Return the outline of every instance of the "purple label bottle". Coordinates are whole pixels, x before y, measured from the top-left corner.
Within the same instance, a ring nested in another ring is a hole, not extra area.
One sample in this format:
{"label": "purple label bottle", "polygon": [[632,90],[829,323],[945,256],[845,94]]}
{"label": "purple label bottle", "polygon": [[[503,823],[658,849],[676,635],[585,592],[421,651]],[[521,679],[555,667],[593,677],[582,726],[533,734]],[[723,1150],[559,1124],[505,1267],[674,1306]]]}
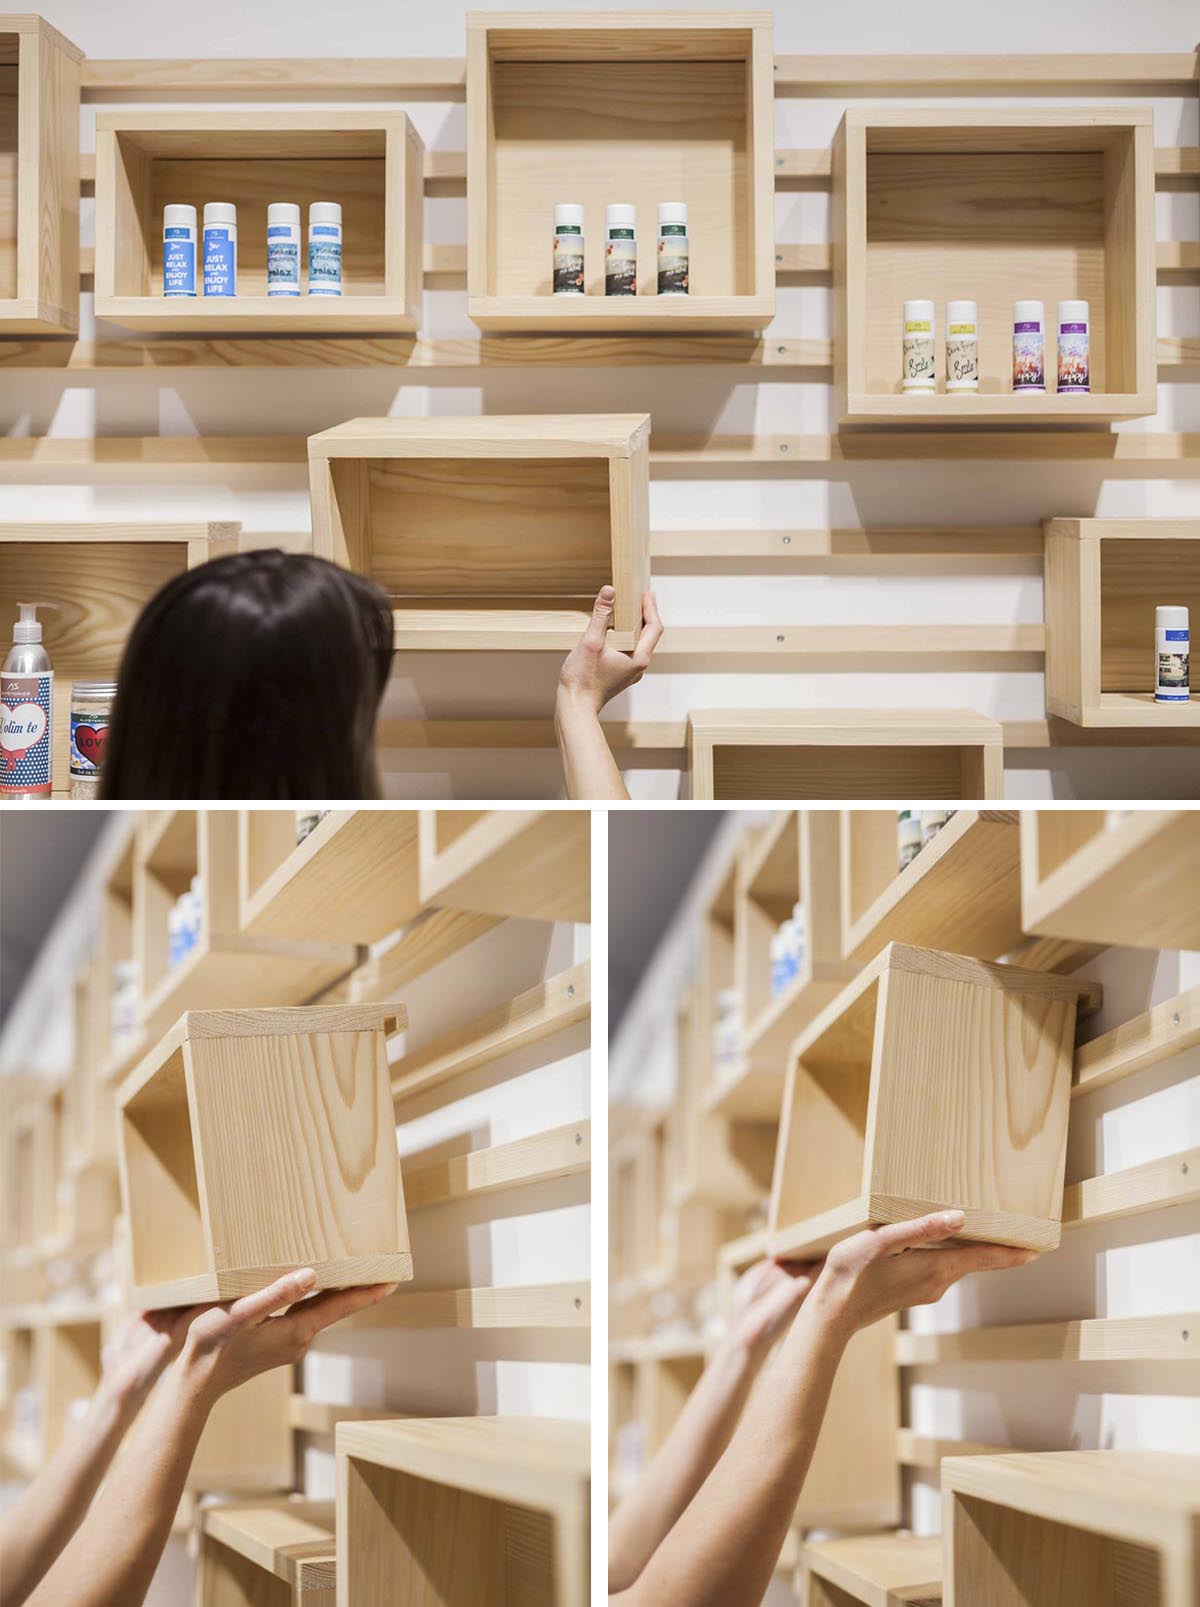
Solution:
{"label": "purple label bottle", "polygon": [[1090,340],[1088,303],[1083,300],[1068,300],[1058,303],[1057,368],[1057,386],[1059,393],[1088,394],[1090,389]]}
{"label": "purple label bottle", "polygon": [[1019,301],[1014,304],[1013,319],[1013,393],[1040,394],[1045,392],[1045,356],[1044,305],[1039,301]]}

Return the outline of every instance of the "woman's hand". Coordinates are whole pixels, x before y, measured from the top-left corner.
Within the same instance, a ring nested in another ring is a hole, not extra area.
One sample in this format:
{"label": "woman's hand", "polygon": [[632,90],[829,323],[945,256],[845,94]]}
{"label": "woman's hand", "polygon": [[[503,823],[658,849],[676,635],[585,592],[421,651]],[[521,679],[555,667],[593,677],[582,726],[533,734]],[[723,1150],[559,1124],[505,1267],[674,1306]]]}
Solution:
{"label": "woman's hand", "polygon": [[869,1229],[845,1240],[830,1251],[816,1285],[815,1299],[821,1308],[848,1335],[905,1308],[937,1302],[955,1282],[973,1273],[1019,1267],[1035,1258],[1036,1251],[989,1244],[962,1244],[938,1248],[962,1229],[965,1218],[960,1210],[935,1213],[915,1220]]}
{"label": "woman's hand", "polygon": [[231,1303],[191,1309],[179,1365],[188,1379],[214,1399],[262,1372],[301,1361],[319,1331],[391,1295],[397,1285],[386,1284],[327,1291],[306,1299],[316,1279],[312,1269],[302,1269],[285,1275],[266,1288]]}
{"label": "woman's hand", "polygon": [[180,1352],[192,1312],[190,1308],[136,1313],[126,1316],[103,1347],[100,1392],[123,1404],[139,1405],[168,1364]]}
{"label": "woman's hand", "polygon": [[755,1356],[765,1352],[796,1313],[816,1282],[819,1263],[787,1263],[765,1260],[751,1267],[740,1278],[733,1292],[727,1339]]}
{"label": "woman's hand", "polygon": [[559,697],[596,714],[615,696],[638,682],[648,667],[663,631],[654,593],[647,591],[642,598],[643,628],[633,653],[625,653],[609,646],[607,638],[612,622],[615,590],[607,584],[599,592],[588,624],[581,639],[564,661],[560,674]]}

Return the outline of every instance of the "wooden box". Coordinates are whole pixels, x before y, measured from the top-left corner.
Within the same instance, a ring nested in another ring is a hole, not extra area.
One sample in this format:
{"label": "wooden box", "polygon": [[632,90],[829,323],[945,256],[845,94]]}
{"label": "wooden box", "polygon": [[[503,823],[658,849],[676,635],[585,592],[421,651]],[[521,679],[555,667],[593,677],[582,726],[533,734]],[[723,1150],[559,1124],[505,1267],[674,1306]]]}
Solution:
{"label": "wooden box", "polygon": [[517,1603],[540,1607],[585,1607],[589,1600],[589,1434],[586,1424],[527,1417],[471,1417],[338,1425],[337,1432],[337,1607],[504,1607]]}
{"label": "wooden box", "polygon": [[1054,518],[1045,524],[1046,711],[1082,726],[1121,729],[1139,727],[1200,729],[1200,689],[1193,666],[1191,699],[1181,704],[1154,702],[1156,671],[1155,610],[1158,605],[1173,604],[1188,607],[1193,624],[1200,619],[1200,520]]}
{"label": "wooden box", "polygon": [[39,1357],[38,1364],[42,1380],[42,1433],[43,1455],[48,1459],[57,1452],[84,1404],[89,1403],[99,1384],[102,1370],[101,1357],[103,1326],[98,1317],[94,1320],[49,1321],[37,1329],[35,1342]]}
{"label": "wooden box", "polygon": [[590,917],[590,813],[586,810],[504,810],[421,810],[419,827],[420,889],[422,902],[445,908],[477,911],[497,916],[587,923]]}
{"label": "wooden box", "polygon": [[334,1607],[336,1591],[336,1552],[333,1502],[299,1498],[205,1506],[200,1515],[199,1600],[205,1607]]}
{"label": "wooden box", "polygon": [[1024,810],[1021,812],[1022,913],[1025,930],[1049,937],[1154,949],[1200,949],[1200,812],[1192,810]]}
{"label": "wooden box", "polygon": [[899,1532],[836,1538],[810,1542],[804,1547],[805,1590],[803,1607],[850,1607],[855,1602],[870,1607],[938,1607],[942,1600],[942,1544],[939,1536],[921,1537]]}
{"label": "wooden box", "polygon": [[187,1488],[197,1493],[245,1494],[291,1490],[295,1481],[295,1464],[290,1412],[294,1369],[281,1367],[262,1373],[219,1398],[208,1417],[187,1477]]}
{"label": "wooden box", "polygon": [[296,937],[365,944],[376,942],[409,923],[420,912],[416,811],[383,809],[333,810],[298,844],[296,810],[249,809],[240,811],[239,865],[241,929],[251,936]]}
{"label": "wooden box", "polygon": [[1050,1602],[1062,1607],[1195,1607],[1200,1591],[1200,1457],[1149,1452],[1100,1450],[948,1459],[942,1463],[945,1607],[1019,1607]]}
{"label": "wooden box", "polygon": [[396,648],[452,650],[571,649],[588,620],[598,588],[611,582],[616,593],[610,641],[615,648],[632,649],[640,630],[642,596],[649,583],[648,415],[426,417],[353,420],[308,439],[315,553],[370,576],[395,598]]}
{"label": "wooden box", "polygon": [[80,51],[39,15],[0,15],[0,335],[75,333],[78,327],[79,248]]}
{"label": "wooden box", "polygon": [[[1148,108],[1046,108],[1037,105],[1013,110],[856,107],[847,109],[833,146],[836,407],[841,423],[987,422],[1110,420],[1154,413],[1157,402],[1153,113]],[[901,394],[903,303],[915,297],[935,302],[938,394]],[[974,393],[945,393],[944,331],[947,301],[961,297],[978,303],[980,388]],[[1056,391],[1057,303],[1075,297],[1089,302],[1091,393],[1060,396]],[[1043,301],[1046,319],[1046,394],[1012,393],[1012,305],[1023,298]]]}
{"label": "wooden box", "polygon": [[[762,330],[774,317],[774,63],[771,14],[767,12],[468,13],[468,313],[484,329],[535,332]],[[657,204],[672,200],[687,203],[690,253],[688,295],[657,295]],[[582,204],[585,216],[585,296],[552,295],[554,208],[559,201]],[[637,295],[605,297],[605,208],[614,201],[636,206]]]}
{"label": "wooden box", "polygon": [[832,709],[747,711],[729,709],[690,712],[692,798],[696,800],[827,800],[831,798],[890,799],[907,796],[930,800],[987,799],[1003,797],[1003,730],[995,720],[964,710],[852,710]]}
{"label": "wooden box", "polygon": [[[144,331],[188,333],[414,332],[419,325],[422,285],[423,145],[404,112],[343,109],[299,110],[280,107],[262,111],[169,111],[126,108],[96,114],[95,315]],[[308,208],[313,201],[338,201],[343,215],[343,294],[338,297],[307,295]],[[237,295],[206,298],[202,283],[203,206],[216,199],[238,207]],[[301,207],[301,294],[297,297],[268,296],[266,280],[267,207],[275,201],[290,201]],[[191,204],[197,208],[197,296],[170,299],[162,294],[163,207],[167,204]]]}
{"label": "wooden box", "polygon": [[405,1025],[400,1007],[355,1006],[283,1010],[204,1011],[185,1014],[119,1089],[122,1198],[130,1228],[134,1303],[147,1308],[229,1299],[258,1289],[293,1267],[312,1266],[319,1288],[408,1280],[412,1271],[387,1067],[386,1034],[394,1019]]}
{"label": "wooden box", "polygon": [[938,1209],[961,1208],[966,1218],[960,1237],[1047,1250],[1060,1240],[1066,1138],[1077,1007],[1081,995],[1097,998],[1099,985],[894,943],[885,948],[797,1040],[792,1051],[771,1204],[771,1254],[806,1259],[821,1255],[839,1240],[872,1224],[908,1220]]}
{"label": "wooden box", "polygon": [[52,757],[54,790],[64,797],[69,787],[71,686],[74,679],[116,680],[128,636],[137,617],[153,595],[179,573],[237,550],[239,525],[224,523],[4,523],[0,523],[0,617],[16,619],[18,602],[44,598],[58,605],[41,613],[45,646],[55,669],[55,743]]}
{"label": "wooden box", "polygon": [[637,1362],[634,1398],[635,1414],[641,1426],[647,1459],[653,1458],[661,1448],[674,1426],[688,1398],[704,1371],[706,1358],[702,1350],[676,1349],[656,1354],[651,1349]]}

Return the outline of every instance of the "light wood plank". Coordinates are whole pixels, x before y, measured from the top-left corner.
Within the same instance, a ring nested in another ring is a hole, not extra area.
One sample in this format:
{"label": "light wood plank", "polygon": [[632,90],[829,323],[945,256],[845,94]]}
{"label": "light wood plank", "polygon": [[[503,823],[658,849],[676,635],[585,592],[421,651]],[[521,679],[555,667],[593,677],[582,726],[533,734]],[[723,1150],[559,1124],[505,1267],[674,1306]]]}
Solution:
{"label": "light wood plank", "polygon": [[896,1341],[896,1360],[901,1367],[924,1367],[970,1362],[1086,1362],[1090,1363],[1137,1362],[1186,1363],[1193,1367],[1200,1356],[1200,1313],[1184,1313],[1169,1316],[1085,1319],[1081,1320],[978,1328],[939,1333],[900,1332]]}
{"label": "light wood plank", "polygon": [[1117,1220],[1175,1206],[1195,1203],[1200,1197],[1200,1148],[1193,1148],[1112,1173],[1093,1177],[1068,1186],[1064,1193],[1063,1228],[1086,1226]]}
{"label": "light wood plank", "polygon": [[944,1437],[925,1436],[903,1428],[897,1437],[897,1456],[903,1465],[929,1472],[940,1472],[941,1463],[949,1457],[1002,1454],[1010,1448],[990,1443]]}
{"label": "light wood plank", "polygon": [[547,1328],[586,1329],[590,1323],[590,1285],[587,1281],[518,1286],[420,1290],[396,1294],[345,1320],[342,1328],[467,1329],[540,1329]]}
{"label": "light wood plank", "polygon": [[591,1159],[590,1122],[584,1120],[506,1143],[449,1156],[426,1165],[417,1164],[419,1157],[406,1157],[404,1164],[406,1204],[409,1213],[434,1206],[590,1172]]}
{"label": "light wood plank", "polygon": [[1200,989],[1200,985],[1161,1003],[1078,1048],[1075,1057],[1073,1098],[1110,1085],[1200,1044]]}
{"label": "light wood plank", "polygon": [[498,925],[498,918],[467,911],[431,910],[411,925],[396,944],[358,967],[332,991],[322,995],[322,1004],[344,998],[347,1003],[363,1003],[389,1000],[410,981],[459,952]]}

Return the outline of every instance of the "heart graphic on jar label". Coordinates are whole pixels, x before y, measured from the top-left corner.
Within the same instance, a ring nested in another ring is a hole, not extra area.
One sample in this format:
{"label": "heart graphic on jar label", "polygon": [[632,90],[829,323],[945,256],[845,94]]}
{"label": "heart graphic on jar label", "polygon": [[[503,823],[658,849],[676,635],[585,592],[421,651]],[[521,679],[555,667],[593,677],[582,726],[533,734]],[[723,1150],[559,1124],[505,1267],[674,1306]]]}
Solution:
{"label": "heart graphic on jar label", "polygon": [[97,728],[87,725],[76,725],[73,734],[75,745],[80,755],[94,766],[99,767],[102,761],[107,735],[107,727]]}

